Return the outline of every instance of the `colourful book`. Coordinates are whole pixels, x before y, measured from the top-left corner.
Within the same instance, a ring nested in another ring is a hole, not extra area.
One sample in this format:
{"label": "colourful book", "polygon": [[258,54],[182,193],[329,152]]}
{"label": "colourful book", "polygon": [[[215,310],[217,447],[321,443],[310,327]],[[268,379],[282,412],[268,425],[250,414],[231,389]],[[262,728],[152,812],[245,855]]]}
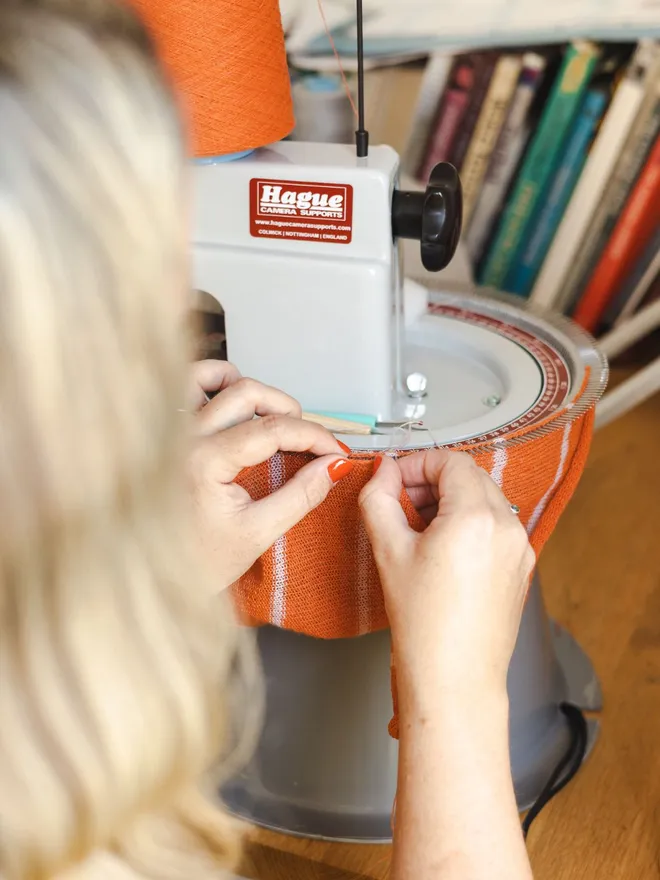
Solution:
{"label": "colourful book", "polygon": [[415,176],[420,170],[424,155],[424,151],[429,140],[431,128],[452,67],[453,57],[445,52],[437,52],[430,57],[426,65],[411,124],[407,143],[403,154],[402,165],[411,176]]}
{"label": "colourful book", "polygon": [[[567,276],[556,307],[567,314],[571,312],[580,298],[611,236],[628,197],[647,159],[654,141],[660,130],[660,125],[654,125],[637,144],[640,149],[635,151],[634,157],[629,166],[629,183],[626,189],[612,181],[611,186],[615,198],[607,203],[609,209],[603,222],[594,223],[593,236],[591,227],[583,242],[583,247]],[[658,121],[660,121],[660,103],[659,106]],[[649,144],[649,138],[652,134],[652,138]]]}
{"label": "colourful book", "polygon": [[491,230],[505,197],[530,135],[533,119],[532,109],[547,67],[547,59],[538,53],[526,53],[522,60],[522,69],[509,110],[493,151],[471,218],[464,225],[467,230],[465,240],[468,253],[473,266],[478,265],[485,251]]}
{"label": "colourful book", "polygon": [[658,137],[644,168],[627,202],[623,212],[573,315],[573,319],[585,329],[591,332],[595,331],[604,312],[626,276],[633,268],[650,239],[660,225],[660,137]]}
{"label": "colourful book", "polygon": [[467,109],[474,80],[474,71],[471,63],[462,56],[457,58],[452,69],[446,89],[441,100],[435,124],[419,175],[421,180],[427,180],[433,168],[438,162],[448,161],[457,134]]}
{"label": "colourful book", "polygon": [[522,296],[528,296],[577,182],[582,172],[594,134],[607,105],[609,90],[602,88],[592,88],[587,91],[580,111],[560,157],[559,165],[550,183],[546,194],[524,237],[517,257],[504,283],[504,290]]}
{"label": "colourful book", "polygon": [[467,228],[491,156],[502,128],[518,82],[522,65],[522,56],[513,54],[505,54],[498,60],[489,85],[460,174],[463,191],[463,223]]}
{"label": "colourful book", "polygon": [[656,276],[660,275],[660,228],[658,228],[647,244],[642,255],[623,283],[610,306],[605,313],[604,322],[609,325],[613,324],[618,325],[624,321],[634,313],[643,301]]}
{"label": "colourful book", "polygon": [[660,43],[655,48],[655,61],[649,56],[649,65],[644,76],[643,69],[639,69],[644,85],[644,97],[599,203],[594,212],[579,249],[566,275],[555,303],[555,309],[569,312],[577,301],[589,278],[611,234],[633,186],[646,160],[660,128]]}
{"label": "colourful book", "polygon": [[448,161],[460,172],[462,168],[489,86],[499,56],[494,53],[475,53],[467,57],[473,67],[473,80],[469,95],[469,101],[462,121],[451,148]]}
{"label": "colourful book", "polygon": [[[561,221],[572,192],[579,179],[596,131],[611,97],[632,54],[633,46],[613,44],[603,47],[593,71],[589,87],[574,124],[558,157],[558,164],[551,176],[547,191],[543,195],[535,212],[531,217],[505,284],[505,289],[520,295],[529,296],[534,279],[538,273]],[[538,222],[542,212],[543,220]]]}
{"label": "colourful book", "polygon": [[479,276],[479,282],[483,285],[499,288],[503,285],[523,236],[526,226],[548,184],[557,156],[569,132],[580,105],[598,56],[598,48],[592,43],[578,42],[567,48],[562,68],[555,83],[536,134],[532,138],[511,196],[505,208],[504,215]]}
{"label": "colourful book", "polygon": [[598,206],[604,197],[610,178],[641,105],[645,90],[644,77],[640,73],[639,56],[642,49],[641,43],[623,78],[618,85],[590,153],[586,164],[535,283],[530,299],[534,304],[546,308],[555,308],[562,295],[564,283],[571,268],[579,257],[583,241]]}

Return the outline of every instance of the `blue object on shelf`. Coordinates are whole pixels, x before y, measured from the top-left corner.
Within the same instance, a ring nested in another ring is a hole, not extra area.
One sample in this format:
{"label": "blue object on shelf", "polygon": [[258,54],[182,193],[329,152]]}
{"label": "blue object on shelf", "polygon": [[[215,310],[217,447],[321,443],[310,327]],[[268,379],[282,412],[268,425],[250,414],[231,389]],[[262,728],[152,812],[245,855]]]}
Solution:
{"label": "blue object on shelf", "polygon": [[221,155],[212,157],[203,157],[194,159],[194,163],[200,165],[207,165],[218,164],[238,160],[244,158],[254,152],[254,148],[230,154]]}

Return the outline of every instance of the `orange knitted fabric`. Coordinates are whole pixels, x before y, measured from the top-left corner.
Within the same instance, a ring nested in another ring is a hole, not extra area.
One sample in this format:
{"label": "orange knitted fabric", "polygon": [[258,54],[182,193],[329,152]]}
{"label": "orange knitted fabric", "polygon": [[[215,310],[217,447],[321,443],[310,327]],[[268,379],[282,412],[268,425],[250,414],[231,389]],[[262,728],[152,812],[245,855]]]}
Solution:
{"label": "orange knitted fabric", "polygon": [[[388,623],[378,574],[359,509],[358,495],[373,473],[373,455],[354,453],[355,469],[334,488],[327,500],[275,544],[232,589],[240,618],[259,624],[270,624],[318,638],[339,638],[352,637],[386,628]],[[575,489],[584,467],[593,429],[593,407],[570,419],[570,406],[548,419],[540,432],[538,424],[498,441],[479,444],[464,443],[454,447],[472,453],[480,467],[486,469],[500,486],[508,500],[520,508],[520,518],[527,529],[537,557]],[[255,500],[275,491],[310,459],[302,454],[279,454],[262,465],[244,471],[237,480]],[[412,527],[421,531],[424,524],[405,493],[401,502]],[[398,737],[396,688],[393,674],[394,717],[390,725],[391,735]],[[410,450],[394,454],[406,455]]]}

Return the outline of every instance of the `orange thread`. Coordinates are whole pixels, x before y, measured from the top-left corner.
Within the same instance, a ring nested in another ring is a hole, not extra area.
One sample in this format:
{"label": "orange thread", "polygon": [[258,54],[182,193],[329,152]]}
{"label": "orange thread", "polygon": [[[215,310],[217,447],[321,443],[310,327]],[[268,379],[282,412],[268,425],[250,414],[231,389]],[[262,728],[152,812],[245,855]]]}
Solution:
{"label": "orange thread", "polygon": [[131,0],[150,32],[182,101],[184,114],[188,121],[192,152],[196,157],[205,158],[230,154],[264,146],[279,140],[291,133],[295,124],[281,15],[278,0]]}
{"label": "orange thread", "polygon": [[330,44],[337,62],[345,91],[354,115],[357,121],[358,113],[343,67],[334,39],[329,28],[321,0],[316,0],[322,20],[326,35]]}

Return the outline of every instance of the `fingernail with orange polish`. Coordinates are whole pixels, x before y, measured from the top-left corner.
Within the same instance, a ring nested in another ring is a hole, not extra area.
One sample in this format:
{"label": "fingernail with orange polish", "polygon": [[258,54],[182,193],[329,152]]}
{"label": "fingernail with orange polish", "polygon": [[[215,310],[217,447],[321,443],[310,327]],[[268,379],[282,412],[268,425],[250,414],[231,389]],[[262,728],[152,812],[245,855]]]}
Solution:
{"label": "fingernail with orange polish", "polygon": [[352,452],[351,448],[341,441],[337,440],[337,443],[342,450],[346,455],[350,455]]}
{"label": "fingernail with orange polish", "polygon": [[375,474],[382,463],[383,457],[382,455],[378,455],[374,460],[373,465],[373,474]]}
{"label": "fingernail with orange polish", "polygon": [[339,459],[331,464],[328,468],[328,473],[332,482],[336,483],[347,476],[353,469],[355,463],[344,459]]}

